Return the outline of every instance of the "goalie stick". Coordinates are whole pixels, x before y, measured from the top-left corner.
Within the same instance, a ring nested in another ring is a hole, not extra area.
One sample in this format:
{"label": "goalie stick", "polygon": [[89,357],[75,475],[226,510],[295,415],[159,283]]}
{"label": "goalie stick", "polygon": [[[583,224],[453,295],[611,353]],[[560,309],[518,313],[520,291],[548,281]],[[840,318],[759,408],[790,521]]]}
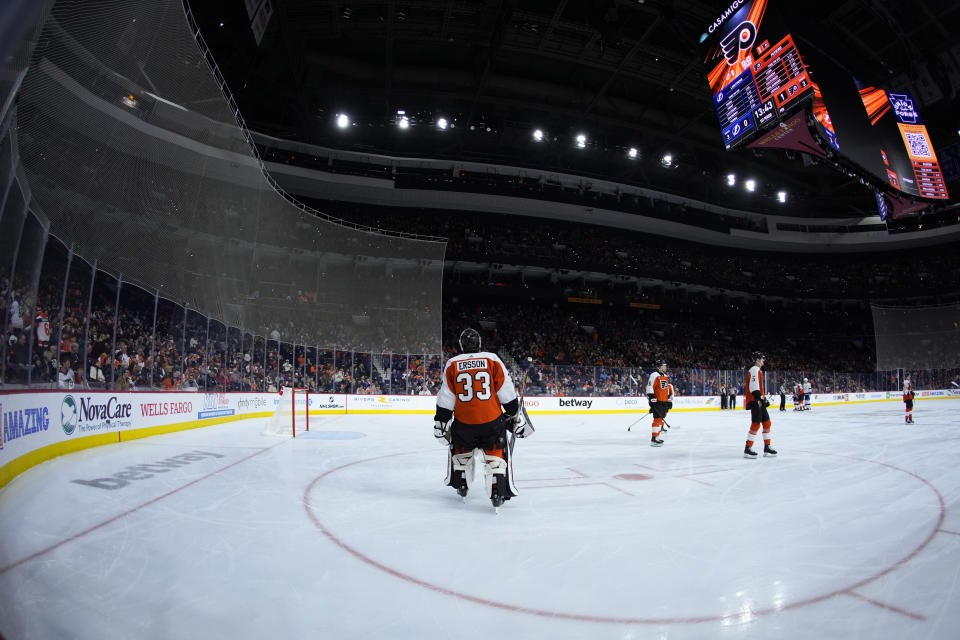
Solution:
{"label": "goalie stick", "polygon": [[[526,381],[526,372],[521,370],[520,373],[522,377],[521,381],[520,390],[518,397],[519,407],[518,412],[522,417],[526,425],[528,431],[528,435],[534,433],[535,431],[532,421],[530,419],[525,406],[524,400]],[[508,445],[511,456],[515,447],[516,435],[512,429]],[[518,361],[514,360],[515,364]]]}

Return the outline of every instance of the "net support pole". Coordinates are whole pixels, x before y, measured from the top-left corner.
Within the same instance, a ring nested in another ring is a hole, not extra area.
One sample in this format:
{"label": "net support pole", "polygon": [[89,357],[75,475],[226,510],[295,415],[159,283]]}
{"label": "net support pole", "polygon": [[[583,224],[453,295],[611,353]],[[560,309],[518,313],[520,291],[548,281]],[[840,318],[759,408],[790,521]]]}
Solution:
{"label": "net support pole", "polygon": [[230,341],[229,339],[230,329],[228,324],[224,323],[225,329],[225,360],[222,367],[226,369],[225,376],[224,391],[228,391],[231,377],[230,353]]}
{"label": "net support pole", "polygon": [[182,346],[180,362],[180,377],[182,382],[185,373],[186,365],[186,341],[187,323],[188,305],[185,303],[184,308],[182,334],[182,341],[181,339]]}
{"label": "net support pole", "polygon": [[[37,331],[35,326],[39,295],[39,288],[42,272],[42,266],[49,236],[49,222],[44,220],[41,216],[34,214],[34,218],[39,221],[43,229],[43,240],[41,249],[35,252],[33,269],[31,273],[31,278],[27,290],[33,293],[33,302],[29,312],[30,329],[27,334],[27,343],[28,353],[33,354],[37,338]],[[27,370],[26,383],[29,388],[32,382],[32,374],[34,367],[31,359]]]}
{"label": "net support pole", "polygon": [[149,383],[152,389],[154,385],[154,372],[157,364],[156,349],[156,332],[158,308],[159,296],[159,290],[155,290],[155,295],[153,317],[153,321],[151,335],[150,366]]}
{"label": "net support pole", "polygon": [[239,352],[240,356],[239,372],[240,382],[240,391],[247,391],[249,390],[244,388],[244,376],[246,364],[246,354],[244,349],[245,343],[245,331],[240,328],[241,337],[240,348]]}
{"label": "net support pole", "polygon": [[115,384],[117,363],[116,352],[116,343],[120,296],[122,285],[122,272],[117,277],[117,289],[115,299],[115,310],[114,308],[110,358],[112,363],[111,367],[110,388],[113,389]]}
{"label": "net support pole", "polygon": [[62,358],[63,332],[63,326],[65,311],[65,305],[71,266],[74,253],[73,250],[73,243],[71,243],[68,253],[60,304],[57,322],[56,341],[56,354],[58,361]]}
{"label": "net support pole", "polygon": [[98,261],[95,259],[91,269],[91,277],[90,286],[84,321],[84,327],[83,342],[81,348],[83,352],[83,379],[89,389],[89,373],[87,355],[87,350],[89,338],[89,326],[93,292],[95,284],[97,267]]}
{"label": "net support pole", "polygon": [[204,377],[204,391],[208,391],[208,384],[211,370],[210,367],[209,346],[210,338],[210,316],[207,316],[206,327],[206,334],[204,348],[204,363],[206,370],[206,374]]}

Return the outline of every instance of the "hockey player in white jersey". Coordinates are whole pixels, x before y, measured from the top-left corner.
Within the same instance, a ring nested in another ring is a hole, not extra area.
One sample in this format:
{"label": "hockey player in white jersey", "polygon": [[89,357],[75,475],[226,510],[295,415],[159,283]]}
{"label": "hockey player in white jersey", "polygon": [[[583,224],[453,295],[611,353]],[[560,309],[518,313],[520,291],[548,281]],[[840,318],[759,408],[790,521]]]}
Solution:
{"label": "hockey player in white jersey", "polygon": [[754,442],[762,425],[764,448],[763,453],[764,457],[776,457],[778,452],[771,447],[771,422],[767,408],[770,403],[765,396],[764,375],[762,368],[765,361],[765,354],[756,351],[752,354],[753,364],[747,372],[744,386],[746,406],[751,412],[751,422],[744,450],[744,458],[754,459],[759,456],[752,448]]}
{"label": "hockey player in white jersey", "polygon": [[803,410],[810,410],[811,406],[812,384],[806,377],[803,380],[803,390],[804,394],[803,403]]}

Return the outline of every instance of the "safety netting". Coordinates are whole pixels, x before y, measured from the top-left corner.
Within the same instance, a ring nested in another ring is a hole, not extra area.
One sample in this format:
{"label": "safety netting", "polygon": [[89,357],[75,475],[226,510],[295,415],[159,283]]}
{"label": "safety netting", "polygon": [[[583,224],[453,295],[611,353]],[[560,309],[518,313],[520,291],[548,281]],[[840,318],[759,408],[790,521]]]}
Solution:
{"label": "safety netting", "polygon": [[29,208],[49,223],[49,233],[102,271],[231,326],[301,344],[334,345],[347,349],[440,352],[441,288],[445,243],[437,239],[390,233],[344,224],[299,204],[273,184],[249,141],[249,135],[186,6],[178,0],[58,0],[39,19],[40,28],[27,32],[29,63],[7,88],[7,95],[16,94],[14,142],[29,191]]}
{"label": "safety netting", "polygon": [[960,303],[942,305],[909,307],[871,305],[876,339],[877,370],[905,369],[914,370],[954,368],[960,366]]}

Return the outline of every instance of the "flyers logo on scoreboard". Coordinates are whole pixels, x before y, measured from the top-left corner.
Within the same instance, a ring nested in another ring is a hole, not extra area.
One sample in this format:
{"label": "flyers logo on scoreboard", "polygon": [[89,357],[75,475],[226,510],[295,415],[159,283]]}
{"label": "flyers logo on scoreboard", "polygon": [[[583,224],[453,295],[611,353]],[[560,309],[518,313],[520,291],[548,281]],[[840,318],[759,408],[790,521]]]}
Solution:
{"label": "flyers logo on scoreboard", "polygon": [[751,21],[745,20],[720,41],[720,45],[729,66],[737,63],[739,59],[741,51],[748,50],[753,46],[757,36],[757,28]]}

